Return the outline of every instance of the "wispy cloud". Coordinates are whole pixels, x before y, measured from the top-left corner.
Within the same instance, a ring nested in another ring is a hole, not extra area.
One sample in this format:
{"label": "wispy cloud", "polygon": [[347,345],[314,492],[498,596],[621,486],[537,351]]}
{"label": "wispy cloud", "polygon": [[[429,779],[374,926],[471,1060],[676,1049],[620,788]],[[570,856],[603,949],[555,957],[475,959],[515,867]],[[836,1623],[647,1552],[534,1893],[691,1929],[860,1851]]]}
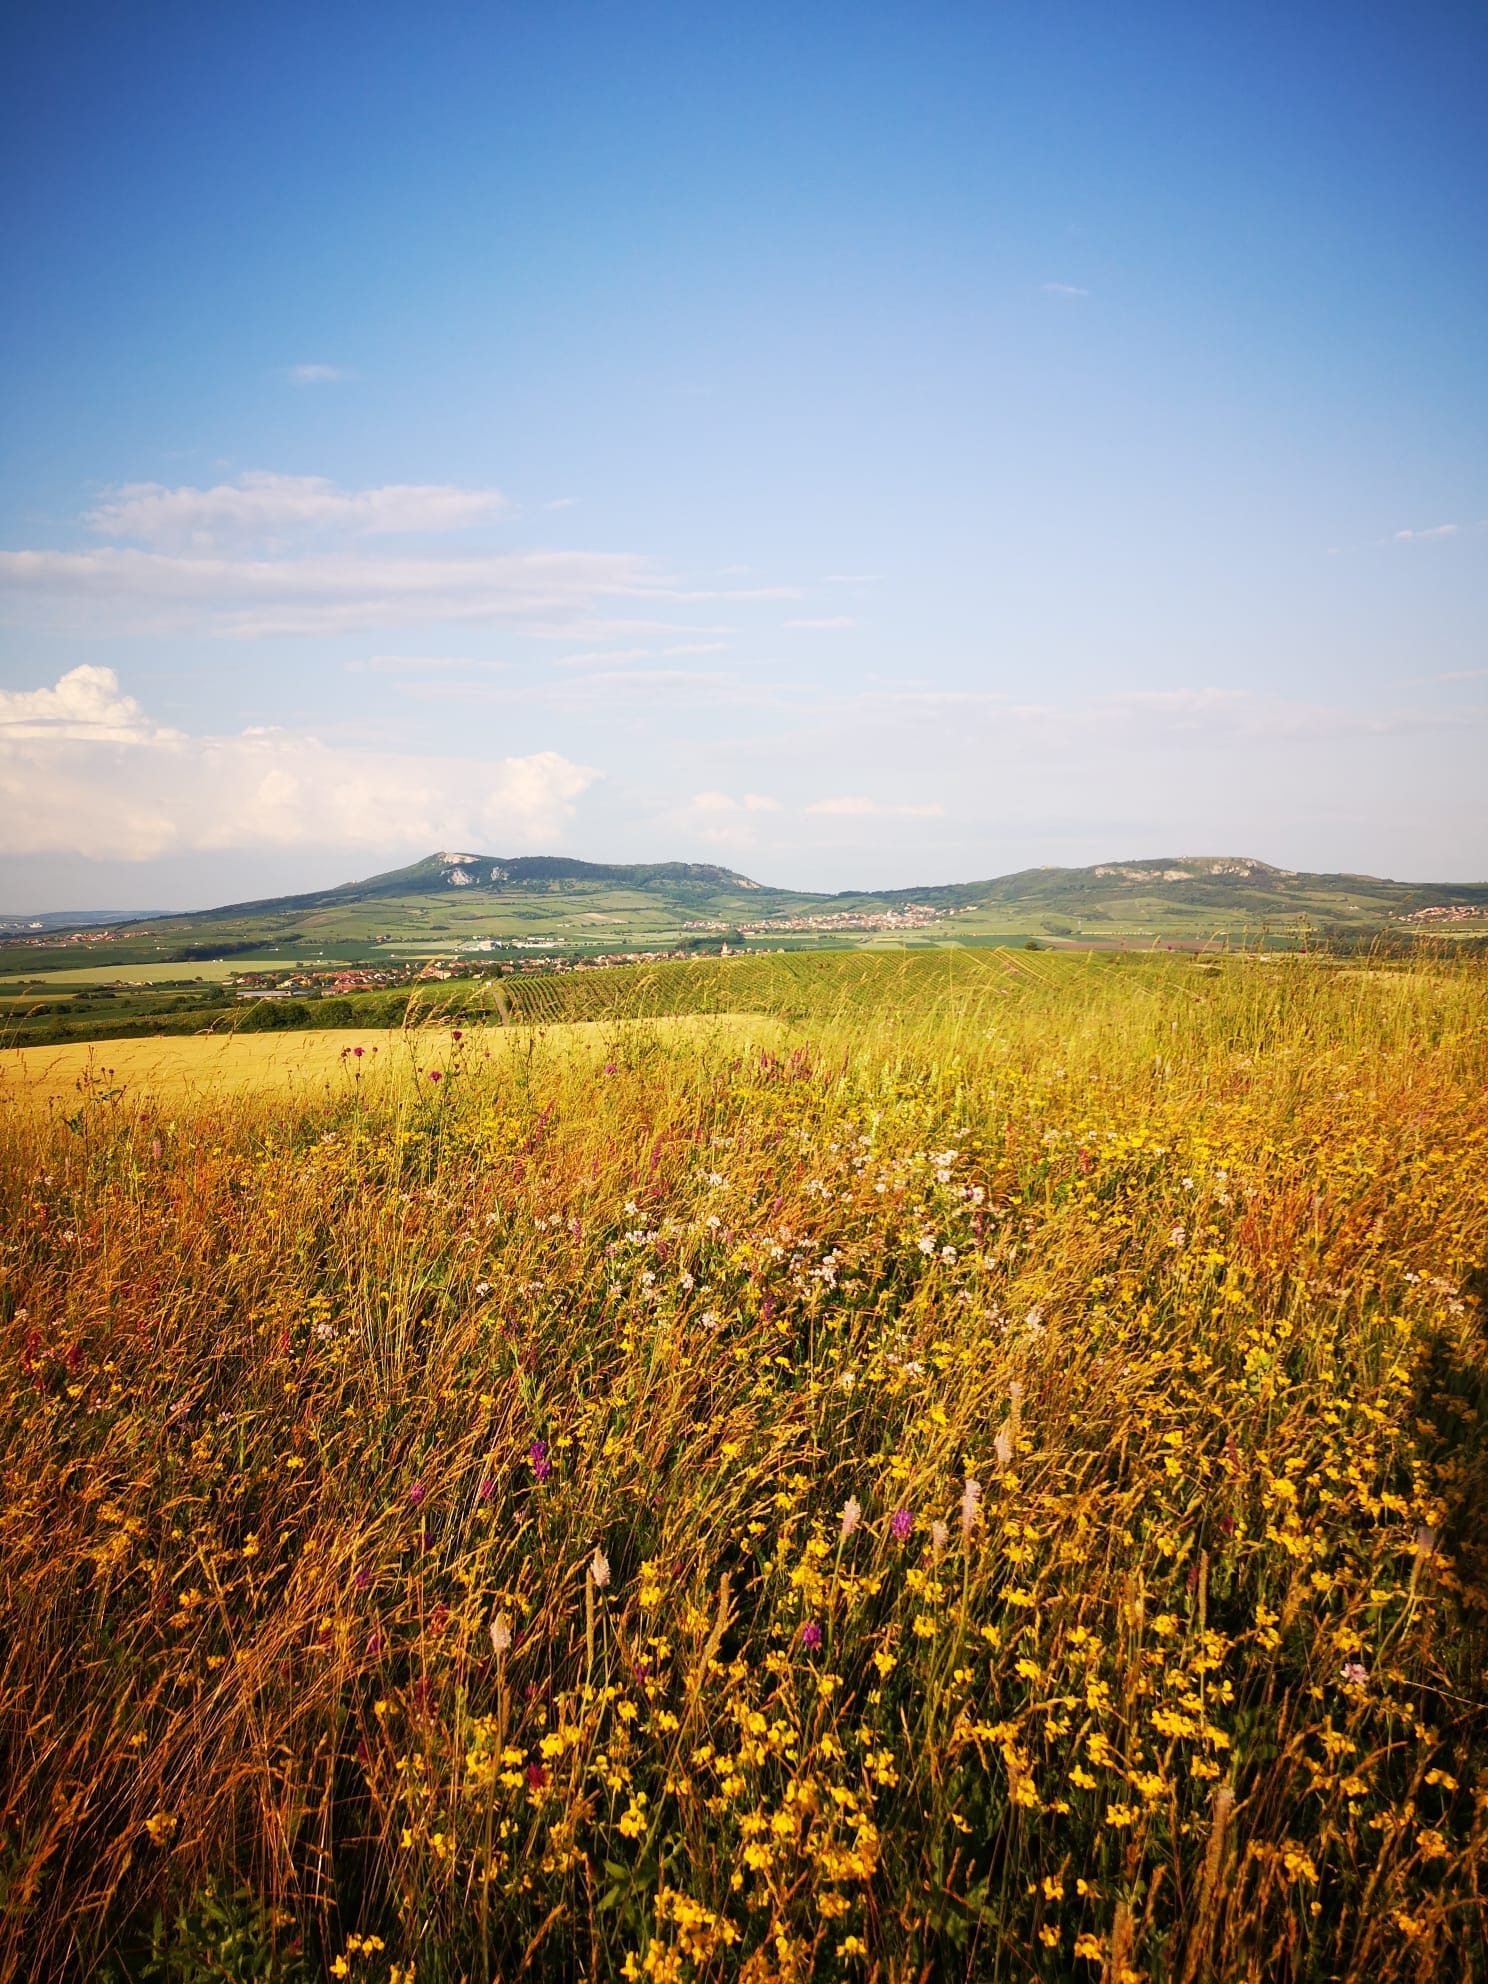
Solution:
{"label": "wispy cloud", "polygon": [[819,631],[840,631],[854,629],[858,622],[852,616],[830,616],[828,617],[789,619],[783,623],[785,629]]}
{"label": "wispy cloud", "polygon": [[601,648],[585,650],[554,658],[550,665],[565,670],[604,671],[627,668],[631,663],[648,660],[683,658],[726,652],[728,643],[721,640],[669,643],[659,646],[634,646],[626,648]]}
{"label": "wispy cloud", "polygon": [[154,723],[108,668],[83,667],[69,671],[51,687],[0,695],[0,850],[11,855],[63,851],[98,858],[145,860],[184,850],[260,847],[386,847],[391,839],[414,846],[550,842],[564,830],[577,801],[601,774],[554,751],[493,758],[466,756],[416,757],[329,743],[304,732],[261,728],[224,736],[190,736]]}
{"label": "wispy cloud", "polygon": [[482,660],[460,657],[377,655],[363,659],[350,660],[345,665],[346,672],[357,674],[382,674],[391,675],[445,673],[471,670],[492,671],[505,671],[511,664],[502,661]]}
{"label": "wispy cloud", "polygon": [[697,811],[706,813],[729,814],[742,811],[752,813],[777,812],[783,810],[780,801],[767,795],[748,792],[739,799],[720,791],[709,791],[693,795],[689,804]]}
{"label": "wispy cloud", "polygon": [[1404,529],[1394,532],[1394,542],[1420,541],[1453,537],[1459,534],[1460,526],[1455,523],[1445,523],[1436,526],[1418,529]]}
{"label": "wispy cloud", "polygon": [[98,535],[170,549],[204,548],[227,544],[285,540],[300,535],[338,531],[354,536],[441,533],[491,521],[509,507],[500,491],[437,485],[388,485],[345,492],[326,478],[251,470],[232,483],[203,488],[145,483],[127,484],[109,491],[83,521]]}
{"label": "wispy cloud", "polygon": [[296,558],[213,558],[105,548],[94,552],[0,552],[0,594],[106,615],[109,628],[171,626],[239,637],[342,632],[398,625],[499,622],[574,637],[600,597],[655,598],[653,576],[640,560],[626,554],[534,552],[475,558],[367,558],[343,554]]}
{"label": "wispy cloud", "polygon": [[320,363],[300,363],[287,368],[286,376],[291,383],[303,386],[346,382],[353,376],[341,367]]}
{"label": "wispy cloud", "polygon": [[803,809],[808,815],[842,817],[880,817],[931,818],[944,816],[945,808],[938,803],[922,804],[886,804],[867,797],[850,795],[816,800]]}
{"label": "wispy cloud", "polygon": [[[0,598],[81,631],[190,632],[238,638],[345,633],[375,627],[500,622],[537,636],[589,646],[618,639],[728,636],[731,626],[675,617],[674,608],[705,603],[798,598],[798,587],[705,589],[679,582],[638,554],[546,549],[474,555],[434,550],[389,554],[365,547],[368,538],[451,534],[499,518],[508,506],[499,490],[401,483],[347,491],[325,478],[254,472],[209,488],[136,482],[109,490],[81,520],[91,532],[115,540],[101,549],[0,551]],[[601,600],[624,600],[630,609],[621,618],[597,612]],[[635,609],[643,604],[662,617],[641,619]]]}
{"label": "wispy cloud", "polygon": [[1088,298],[1092,292],[1087,288],[1056,281],[1046,281],[1040,285],[1042,292],[1047,295],[1069,299],[1079,299]]}
{"label": "wispy cloud", "polygon": [[547,510],[553,511],[565,509],[576,506],[578,498],[566,496],[550,499],[541,506]]}

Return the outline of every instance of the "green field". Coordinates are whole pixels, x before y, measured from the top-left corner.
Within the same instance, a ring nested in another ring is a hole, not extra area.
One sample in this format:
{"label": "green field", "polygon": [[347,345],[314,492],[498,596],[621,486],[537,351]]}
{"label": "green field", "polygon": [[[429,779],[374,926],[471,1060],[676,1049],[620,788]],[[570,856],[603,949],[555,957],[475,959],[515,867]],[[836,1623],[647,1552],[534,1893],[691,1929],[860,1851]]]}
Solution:
{"label": "green field", "polygon": [[[575,861],[443,855],[339,888],[126,925],[86,938],[87,963],[109,978],[140,965],[189,965],[221,955],[250,969],[257,955],[312,964],[375,962],[408,955],[459,955],[473,945],[541,940],[568,957],[730,939],[754,948],[817,949],[1017,945],[1248,947],[1429,938],[1455,944],[1488,939],[1488,885],[1413,885],[1360,876],[1296,874],[1242,859],[1160,860],[1072,869],[1038,869],[984,881],[818,896],[761,885],[730,870],[689,864],[607,867]],[[51,932],[33,942],[0,940],[0,976],[75,967],[78,943]],[[498,949],[509,962],[523,953]]]}
{"label": "green field", "polygon": [[279,1033],[29,1050],[1,1062],[0,1448],[0,1977],[124,1980],[739,1980],[1400,1984],[1484,1978],[1488,1628],[1488,980],[1473,960],[1387,964],[975,951],[713,961],[509,983],[486,1031],[430,1004],[394,1033]]}

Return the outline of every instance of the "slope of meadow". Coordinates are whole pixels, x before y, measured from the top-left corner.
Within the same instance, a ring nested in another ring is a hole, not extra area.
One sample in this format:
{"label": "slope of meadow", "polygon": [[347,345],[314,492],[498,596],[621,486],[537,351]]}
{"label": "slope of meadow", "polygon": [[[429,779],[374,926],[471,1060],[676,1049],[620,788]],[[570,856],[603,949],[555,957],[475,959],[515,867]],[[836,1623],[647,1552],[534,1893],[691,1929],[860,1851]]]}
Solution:
{"label": "slope of meadow", "polygon": [[429,1029],[384,1074],[348,1051],[315,1088],[187,1101],[84,1088],[64,1106],[7,1109],[1,1154],[0,1973],[28,1977],[504,1979],[1424,1979],[1485,1976],[1482,1882],[1488,1796],[1488,1458],[1483,1425],[1488,1192],[1488,1044],[1481,970],[977,962],[819,964],[771,1040],[631,1019],[586,1044],[524,1028],[511,1050]]}

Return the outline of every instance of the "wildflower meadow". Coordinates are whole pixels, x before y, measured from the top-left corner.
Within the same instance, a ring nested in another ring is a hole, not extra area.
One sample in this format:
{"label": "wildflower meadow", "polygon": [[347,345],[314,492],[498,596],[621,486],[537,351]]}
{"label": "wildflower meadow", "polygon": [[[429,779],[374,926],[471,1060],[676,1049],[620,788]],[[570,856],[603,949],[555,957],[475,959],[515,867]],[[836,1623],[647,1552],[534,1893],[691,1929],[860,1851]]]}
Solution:
{"label": "wildflower meadow", "polygon": [[989,952],[809,961],[773,987],[766,964],[708,972],[717,1017],[675,1027],[619,975],[585,1028],[430,1023],[354,1051],[301,1088],[157,1098],[89,1072],[71,1098],[32,1106],[10,1089],[1,1121],[0,1976],[38,1979],[608,1980],[1087,1980],[1091,1983],[1485,1978],[1484,1879],[1488,1834],[1488,979],[1473,961],[1113,959]]}

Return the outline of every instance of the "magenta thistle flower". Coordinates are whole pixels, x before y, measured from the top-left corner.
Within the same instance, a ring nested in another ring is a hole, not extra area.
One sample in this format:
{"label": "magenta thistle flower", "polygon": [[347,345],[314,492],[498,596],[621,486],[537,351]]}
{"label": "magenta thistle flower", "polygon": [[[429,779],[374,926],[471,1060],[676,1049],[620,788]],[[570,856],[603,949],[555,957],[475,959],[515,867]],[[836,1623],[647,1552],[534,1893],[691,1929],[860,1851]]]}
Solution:
{"label": "magenta thistle flower", "polygon": [[430,1071],[429,1079],[434,1083],[440,1082],[443,1078],[442,1072],[436,1069]]}
{"label": "magenta thistle flower", "polygon": [[890,1525],[891,1532],[895,1541],[902,1543],[908,1539],[913,1526],[912,1512],[907,1508],[899,1508],[893,1514]]}
{"label": "magenta thistle flower", "polygon": [[457,1029],[452,1031],[451,1037],[453,1042],[459,1043],[463,1036],[461,1031]]}
{"label": "magenta thistle flower", "polygon": [[800,1637],[802,1646],[808,1650],[814,1650],[820,1647],[823,1641],[823,1632],[820,1624],[814,1620],[808,1622],[802,1627]]}
{"label": "magenta thistle flower", "polygon": [[410,1486],[409,1497],[415,1506],[421,1504],[425,1499],[427,1492],[426,1486],[420,1481],[416,1481]]}
{"label": "magenta thistle flower", "polygon": [[487,1476],[482,1479],[477,1490],[479,1500],[486,1503],[494,1496],[497,1484],[493,1477]]}
{"label": "magenta thistle flower", "polygon": [[360,1045],[352,1047],[351,1052],[354,1058],[362,1058],[366,1050]]}

